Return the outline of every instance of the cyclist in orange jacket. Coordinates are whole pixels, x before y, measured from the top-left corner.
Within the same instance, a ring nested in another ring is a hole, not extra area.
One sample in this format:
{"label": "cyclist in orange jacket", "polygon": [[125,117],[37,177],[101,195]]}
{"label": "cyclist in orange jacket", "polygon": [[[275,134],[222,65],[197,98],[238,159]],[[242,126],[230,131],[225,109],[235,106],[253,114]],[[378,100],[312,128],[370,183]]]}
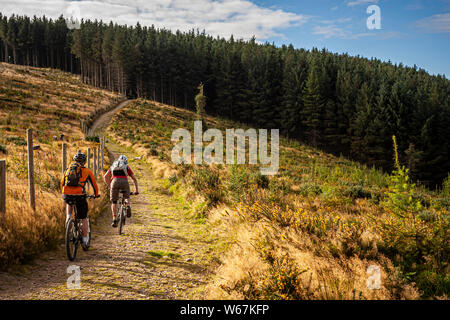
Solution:
{"label": "cyclist in orange jacket", "polygon": [[66,203],[66,211],[67,213],[66,222],[70,219],[72,212],[72,205],[75,205],[77,210],[77,219],[82,220],[82,225],[83,247],[85,247],[87,242],[88,228],[87,220],[88,208],[85,189],[87,181],[91,184],[94,190],[95,196],[100,197],[97,183],[93,173],[89,168],[84,167],[87,159],[86,155],[79,151],[73,158],[73,162],[65,172],[61,180],[62,197]]}

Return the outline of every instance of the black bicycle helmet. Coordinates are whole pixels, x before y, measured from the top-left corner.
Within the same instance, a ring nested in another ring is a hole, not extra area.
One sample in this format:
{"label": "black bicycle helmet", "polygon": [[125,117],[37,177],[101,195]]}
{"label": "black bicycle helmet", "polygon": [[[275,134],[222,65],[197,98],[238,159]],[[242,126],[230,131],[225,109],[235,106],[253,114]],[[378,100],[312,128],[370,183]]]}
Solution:
{"label": "black bicycle helmet", "polygon": [[78,151],[78,152],[73,158],[74,161],[80,163],[85,163],[87,159],[87,156],[80,151]]}

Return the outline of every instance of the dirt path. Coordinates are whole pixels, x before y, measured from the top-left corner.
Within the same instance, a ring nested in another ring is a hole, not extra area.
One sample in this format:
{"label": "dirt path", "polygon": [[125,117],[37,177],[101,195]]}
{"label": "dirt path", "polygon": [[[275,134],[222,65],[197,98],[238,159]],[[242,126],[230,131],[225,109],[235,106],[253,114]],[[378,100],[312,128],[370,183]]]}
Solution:
{"label": "dirt path", "polygon": [[102,115],[94,122],[92,126],[89,130],[88,132],[88,136],[90,136],[94,135],[96,131],[100,131],[105,128],[105,124],[108,124],[114,114],[126,106],[130,103],[130,99],[122,102],[116,107],[110,111]]}
{"label": "dirt path", "polygon": [[[171,299],[188,298],[200,291],[207,278],[207,265],[213,251],[211,247],[216,241],[209,236],[207,225],[186,218],[187,206],[171,196],[153,176],[148,164],[140,160],[136,160],[137,155],[112,142],[108,142],[107,147],[113,154],[126,153],[130,161],[130,165],[138,178],[141,193],[132,199],[133,217],[128,219],[121,236],[110,225],[111,219],[109,210],[99,217],[92,229],[93,236],[92,246],[88,252],[84,252],[80,249],[74,262],[67,261],[64,244],[60,244],[57,250],[44,253],[41,257],[30,264],[15,267],[14,272],[0,273],[0,299]],[[66,284],[69,276],[66,269],[71,265],[79,266],[81,270],[81,289],[68,289]],[[108,115],[102,116],[94,127],[98,129],[103,128],[108,124],[113,112]]]}

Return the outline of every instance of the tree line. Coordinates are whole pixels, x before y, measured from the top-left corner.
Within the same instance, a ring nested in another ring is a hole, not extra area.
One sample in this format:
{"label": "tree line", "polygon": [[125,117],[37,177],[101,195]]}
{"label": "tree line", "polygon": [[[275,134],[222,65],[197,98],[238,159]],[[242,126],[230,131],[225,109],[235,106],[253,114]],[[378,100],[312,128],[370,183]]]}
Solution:
{"label": "tree line", "polygon": [[387,170],[392,170],[392,135],[396,135],[402,162],[410,169],[412,177],[432,187],[440,183],[450,172],[450,82],[443,75],[431,76],[423,69],[372,59],[332,53],[324,49],[295,49],[292,45],[279,47],[269,43],[260,44],[253,38],[247,41],[214,37],[198,31],[178,32],[139,25],[129,26],[82,19],[79,29],[69,30],[63,16],[56,20],[43,17],[5,16],[0,13],[0,61],[39,67],[52,67],[79,74],[84,82],[134,97],[145,97],[156,101],[195,110],[195,97],[199,83],[204,82],[204,92],[207,99],[206,112],[264,128],[277,128],[288,137],[301,140],[335,154],[342,154],[356,160]]}

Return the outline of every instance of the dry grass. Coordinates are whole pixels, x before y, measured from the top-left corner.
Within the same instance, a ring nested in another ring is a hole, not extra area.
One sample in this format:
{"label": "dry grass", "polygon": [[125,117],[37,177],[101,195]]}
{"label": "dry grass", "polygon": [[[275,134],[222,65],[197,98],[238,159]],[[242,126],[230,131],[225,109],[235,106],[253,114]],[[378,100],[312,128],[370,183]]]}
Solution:
{"label": "dry grass", "polygon": [[[244,218],[232,210],[223,207],[219,210],[215,209],[211,210],[209,217],[210,222],[220,220],[226,229],[232,237],[232,245],[223,258],[214,278],[206,288],[206,298],[211,299],[328,299],[334,300],[373,299],[416,299],[420,296],[415,288],[396,276],[396,269],[388,258],[379,255],[376,259],[364,259],[357,256],[334,256],[312,240],[309,234],[299,232],[292,228],[281,228],[263,221],[256,222]],[[371,265],[378,265],[381,270],[381,288],[377,290],[369,290],[366,283],[368,277],[367,268]],[[291,289],[286,283],[293,282],[283,272],[283,268],[275,263],[286,258],[285,266],[290,263],[299,273]],[[274,279],[277,280],[277,289],[270,285]]]}
{"label": "dry grass", "polygon": [[[438,297],[446,299],[449,290],[448,241],[449,219],[448,196],[441,192],[433,192],[421,187],[415,187],[414,197],[423,204],[423,211],[415,213],[410,219],[397,218],[385,203],[388,199],[387,193],[392,191],[388,176],[375,169],[336,157],[287,139],[280,138],[280,169],[278,175],[268,179],[260,176],[258,166],[230,166],[224,165],[202,166],[186,165],[174,167],[170,162],[170,153],[174,143],[170,141],[172,131],[180,127],[192,130],[196,115],[192,112],[143,100],[136,100],[116,116],[109,130],[111,134],[150,159],[167,180],[168,186],[182,182],[191,194],[187,199],[200,199],[192,202],[196,216],[203,215],[210,221],[221,221],[223,225],[223,237],[229,238],[230,248],[222,258],[214,279],[207,287],[207,298],[220,299],[415,299],[422,297]],[[381,272],[381,288],[375,290],[369,289],[366,282],[370,275],[366,271],[371,264],[377,266]],[[207,128],[248,128],[244,125],[206,116],[205,121]]]}
{"label": "dry grass", "polygon": [[[86,152],[88,147],[93,148],[98,147],[97,143],[85,141],[80,128],[80,121],[95,110],[111,104],[120,98],[117,94],[91,87],[82,83],[77,76],[56,70],[34,68],[0,63],[0,158],[6,159],[7,169],[7,212],[0,222],[0,269],[16,262],[26,261],[41,251],[54,247],[63,235],[64,220],[63,205],[60,195],[59,185],[62,169],[62,156],[61,151],[63,141],[59,140],[60,134],[64,134],[67,144],[68,162],[78,149]],[[36,213],[29,208],[28,201],[26,139],[27,128],[33,128],[34,145],[40,145],[40,150],[35,150]],[[94,218],[101,210],[100,200],[95,200],[90,206],[90,214]]]}
{"label": "dry grass", "polygon": [[[39,253],[46,250],[54,249],[58,243],[62,242],[64,233],[65,209],[63,201],[58,193],[45,191],[40,188],[37,189],[36,198],[36,211],[32,210],[28,203],[28,186],[26,182],[13,176],[8,174],[7,200],[6,213],[0,220],[0,270],[14,264],[28,261],[33,258]],[[89,203],[90,209],[90,216],[93,222],[100,213],[104,205],[100,199],[96,199]],[[104,192],[103,187],[101,192]]]}
{"label": "dry grass", "polygon": [[124,139],[120,136],[110,132],[108,136],[121,145],[127,148],[133,148],[133,150],[143,158],[147,163],[151,165],[154,175],[159,178],[168,178],[172,175],[176,173],[176,171],[174,167],[168,163],[160,160],[156,157],[151,155],[146,148],[141,145],[137,145],[130,142]]}
{"label": "dry grass", "polygon": [[[320,250],[320,245],[314,242],[308,234],[303,234],[292,228],[282,228],[266,221],[259,221],[249,220],[223,204],[209,211],[208,221],[212,226],[219,222],[223,234],[227,234],[231,245],[222,258],[220,266],[215,270],[213,278],[206,287],[202,298],[213,299],[330,299],[334,300],[373,299],[419,299],[418,291],[411,285],[399,278],[395,278],[396,270],[391,261],[385,257],[380,257],[376,260],[362,259],[356,256],[348,257],[335,257],[325,250]],[[374,264],[381,267],[381,288],[377,290],[369,290],[366,285],[367,277],[367,267]],[[292,278],[293,269],[298,273]]]}

